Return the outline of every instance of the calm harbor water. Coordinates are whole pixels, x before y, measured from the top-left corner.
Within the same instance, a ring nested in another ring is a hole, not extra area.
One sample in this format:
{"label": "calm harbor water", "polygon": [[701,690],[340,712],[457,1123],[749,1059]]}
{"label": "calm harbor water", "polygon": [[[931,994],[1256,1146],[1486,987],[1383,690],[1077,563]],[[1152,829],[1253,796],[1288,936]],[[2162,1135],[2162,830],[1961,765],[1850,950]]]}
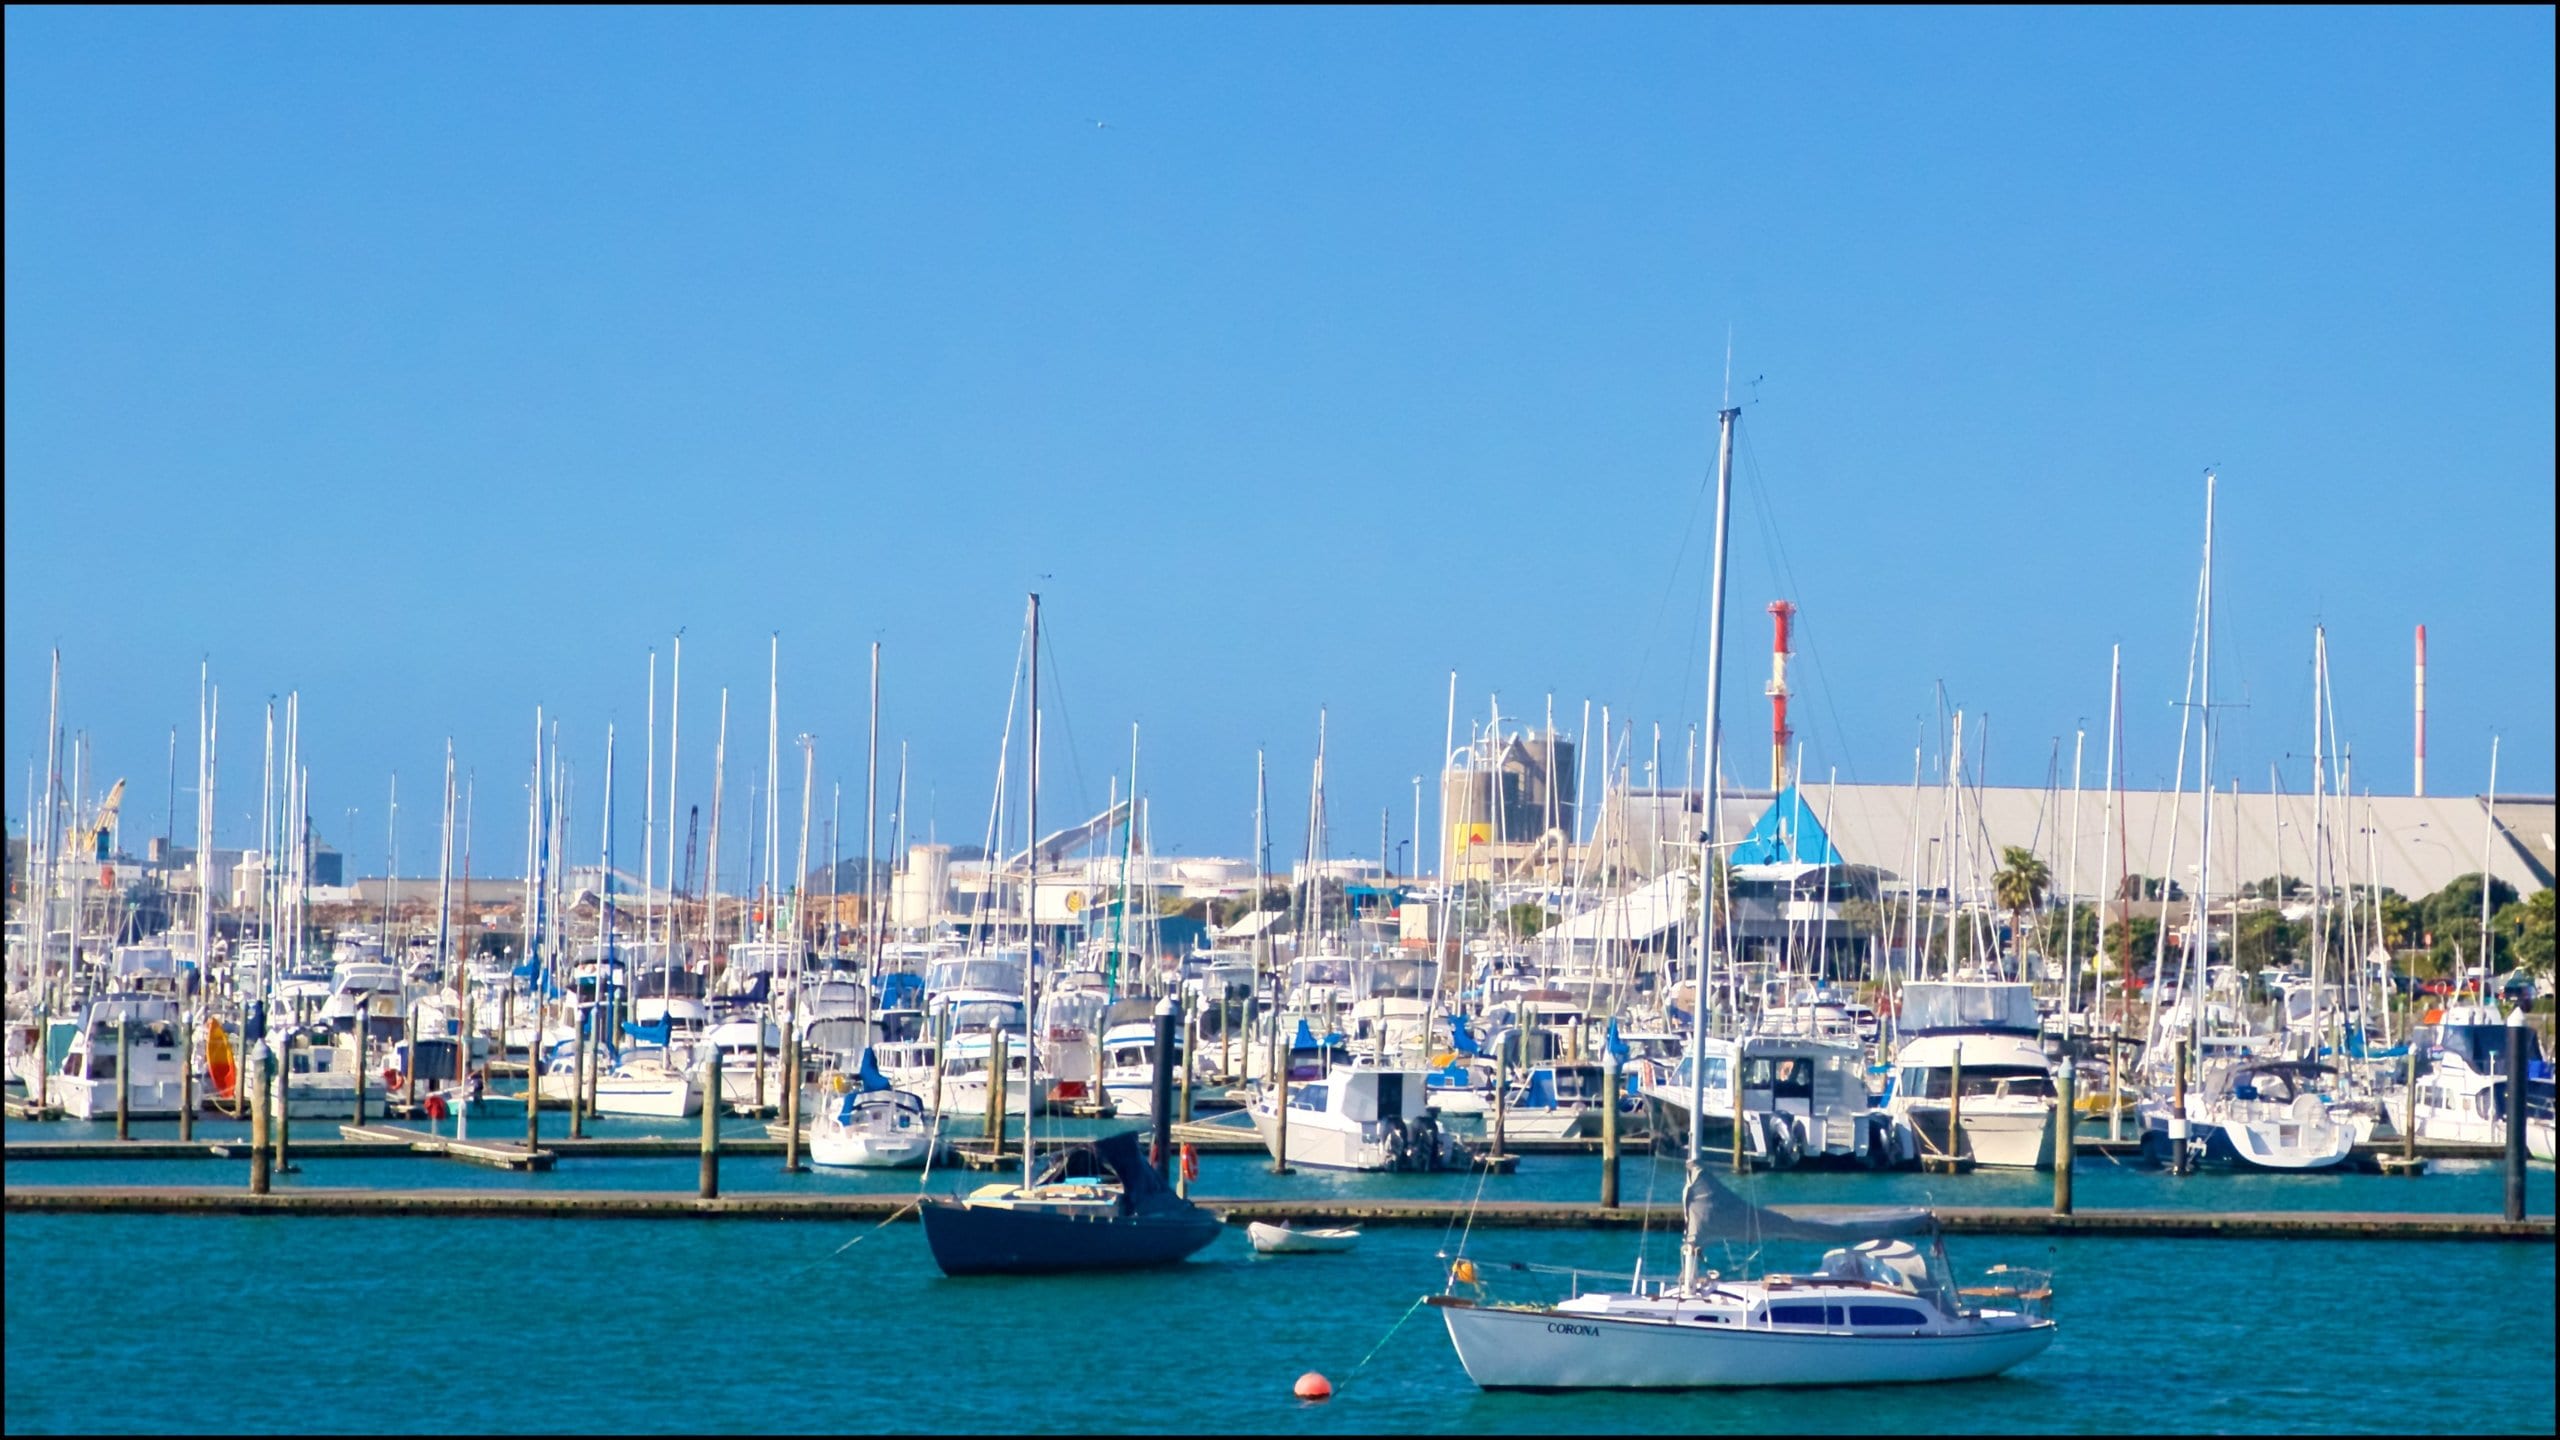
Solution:
{"label": "calm harbor water", "polygon": [[[1435,1317],[1412,1302],[1438,1287],[1455,1234],[1437,1228],[1373,1229],[1350,1255],[1258,1258],[1232,1233],[1185,1267],[1141,1275],[956,1281],[937,1274],[916,1226],[853,1224],[9,1215],[5,1226],[9,1432],[341,1429],[382,1432],[521,1430],[1557,1431],[2504,1430],[2551,1432],[2554,1424],[2554,1250],[2543,1244],[1956,1239],[1949,1246],[1960,1273],[2005,1261],[2055,1268],[2062,1333],[2050,1352],[1998,1381],[1900,1390],[1555,1396],[1483,1394],[1467,1381]],[[2502,1182],[2492,1167],[2454,1165],[2422,1179],[2168,1175],[2099,1161],[2081,1171],[2082,1205],[2495,1211]],[[1596,1189],[1594,1160],[1532,1156],[1512,1178],[1268,1176],[1260,1156],[1203,1156],[1200,1194],[1431,1194],[1580,1199]],[[444,1161],[312,1159],[280,1185],[690,1189],[693,1160],[569,1160],[550,1176],[510,1176]],[[1766,1201],[2034,1204],[2050,1195],[2047,1178],[1793,1173],[1753,1181]],[[1476,1257],[1623,1271],[1642,1253],[1649,1274],[1676,1264],[1676,1237],[1479,1229],[1465,1243]],[[7,1184],[239,1183],[245,1161],[13,1162]],[[914,1175],[780,1174],[775,1158],[735,1156],[724,1167],[728,1192],[904,1191]],[[1628,1199],[1676,1195],[1677,1170],[1629,1159]],[[1323,1406],[1294,1401],[1289,1384],[1312,1368],[1342,1388]],[[89,1126],[10,1126],[10,1139],[85,1137]],[[2551,1213],[2551,1171],[2534,1171],[2532,1208]],[[1546,1281],[1503,1276],[1496,1293],[1528,1298]],[[605,1123],[598,1133],[692,1133],[677,1126]],[[950,1170],[932,1188],[961,1188],[983,1177]],[[1772,1249],[1762,1263],[1810,1262]]]}

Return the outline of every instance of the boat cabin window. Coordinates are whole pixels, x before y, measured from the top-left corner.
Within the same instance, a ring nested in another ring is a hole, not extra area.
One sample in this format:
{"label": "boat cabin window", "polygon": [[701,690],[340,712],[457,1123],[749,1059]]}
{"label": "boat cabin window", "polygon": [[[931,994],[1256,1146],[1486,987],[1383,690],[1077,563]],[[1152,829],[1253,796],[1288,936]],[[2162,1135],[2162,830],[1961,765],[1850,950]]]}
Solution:
{"label": "boat cabin window", "polygon": [[1289,1100],[1290,1108],[1321,1112],[1326,1108],[1327,1086],[1321,1083],[1300,1086],[1292,1089]]}
{"label": "boat cabin window", "polygon": [[1857,1326],[1902,1327],[1921,1327],[1926,1325],[1927,1319],[1921,1312],[1901,1306],[1859,1304],[1849,1307],[1849,1322]]}
{"label": "boat cabin window", "polygon": [[[2012,1096],[2050,1096],[2054,1093],[2050,1074],[2040,1068],[2015,1066],[1965,1066],[1964,1071],[1964,1094],[1969,1097]],[[1903,1071],[1900,1093],[1910,1099],[1947,1099],[1951,1093],[1952,1071],[1951,1067],[1912,1067]]]}
{"label": "boat cabin window", "polygon": [[[1792,1325],[1826,1325],[1826,1306],[1816,1303],[1793,1303],[1789,1304],[1773,1304],[1767,1307],[1767,1316],[1770,1323]],[[1828,1307],[1835,1315],[1839,1307]]]}
{"label": "boat cabin window", "polygon": [[1814,1061],[1805,1057],[1750,1057],[1745,1062],[1743,1075],[1746,1090],[1769,1090],[1778,1098],[1810,1098],[1813,1092]]}

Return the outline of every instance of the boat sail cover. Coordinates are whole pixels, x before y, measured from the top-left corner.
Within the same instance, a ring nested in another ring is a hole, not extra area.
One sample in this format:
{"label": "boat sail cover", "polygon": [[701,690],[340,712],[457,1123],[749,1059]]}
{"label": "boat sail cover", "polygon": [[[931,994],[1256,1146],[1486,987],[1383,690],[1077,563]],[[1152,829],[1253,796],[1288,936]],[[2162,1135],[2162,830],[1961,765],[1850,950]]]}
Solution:
{"label": "boat sail cover", "polygon": [[1890,1208],[1841,1213],[1833,1217],[1817,1219],[1754,1203],[1702,1168],[1694,1176],[1689,1187],[1687,1208],[1690,1233],[1697,1243],[1726,1242],[1750,1244],[1765,1240],[1786,1240],[1845,1245],[1878,1238],[1934,1235],[1938,1226],[1932,1211],[1916,1208]]}

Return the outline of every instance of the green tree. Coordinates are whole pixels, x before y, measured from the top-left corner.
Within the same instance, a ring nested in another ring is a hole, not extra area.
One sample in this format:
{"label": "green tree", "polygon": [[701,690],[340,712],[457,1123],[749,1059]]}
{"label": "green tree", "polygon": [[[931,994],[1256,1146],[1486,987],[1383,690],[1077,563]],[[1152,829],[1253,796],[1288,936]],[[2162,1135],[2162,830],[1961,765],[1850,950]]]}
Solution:
{"label": "green tree", "polygon": [[1508,908],[1505,917],[1513,933],[1524,939],[1536,935],[1550,923],[1552,916],[1546,908],[1533,902],[1522,902]]}
{"label": "green tree", "polygon": [[2554,891],[2546,887],[2521,901],[2511,902],[2495,913],[2492,924],[2516,964],[2536,975],[2551,976],[2554,966]]}
{"label": "green tree", "polygon": [[2297,876],[2279,873],[2242,886],[2238,893],[2239,898],[2248,899],[2252,898],[2280,901],[2289,897],[2294,891],[2305,887],[2305,882]]}
{"label": "green tree", "polygon": [[[2430,960],[2439,975],[2449,971],[2457,949],[2469,964],[2486,964],[2491,972],[2511,967],[2510,946],[2495,945],[2497,953],[2483,956],[2480,929],[2482,909],[2480,873],[2472,872],[2457,876],[2418,904],[2419,916],[2430,952]],[[2489,881],[2490,910],[2513,904],[2518,897],[2513,885],[2493,877]]]}
{"label": "green tree", "polygon": [[2027,847],[2002,847],[2001,864],[1992,877],[1994,896],[2000,907],[2010,915],[2019,955],[2023,960],[2028,932],[2026,915],[2040,906],[2050,884],[2049,868]]}
{"label": "green tree", "polygon": [[2300,927],[2288,921],[2274,908],[2252,911],[2241,917],[2235,928],[2230,958],[2235,967],[2244,973],[2253,974],[2266,969],[2289,967],[2299,958],[2302,940]]}

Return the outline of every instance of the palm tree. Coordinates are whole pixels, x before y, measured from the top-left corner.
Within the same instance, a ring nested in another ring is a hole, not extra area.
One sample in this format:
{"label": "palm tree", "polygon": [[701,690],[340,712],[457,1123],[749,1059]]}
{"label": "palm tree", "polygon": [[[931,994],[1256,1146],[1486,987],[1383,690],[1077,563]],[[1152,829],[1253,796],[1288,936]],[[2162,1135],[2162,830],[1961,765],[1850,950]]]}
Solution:
{"label": "palm tree", "polygon": [[2028,848],[2009,846],[2002,849],[2001,866],[1992,877],[1995,900],[2012,918],[2012,932],[2020,958],[2023,963],[2027,931],[2024,918],[2028,912],[2038,909],[2049,887],[2050,877],[2047,865]]}

